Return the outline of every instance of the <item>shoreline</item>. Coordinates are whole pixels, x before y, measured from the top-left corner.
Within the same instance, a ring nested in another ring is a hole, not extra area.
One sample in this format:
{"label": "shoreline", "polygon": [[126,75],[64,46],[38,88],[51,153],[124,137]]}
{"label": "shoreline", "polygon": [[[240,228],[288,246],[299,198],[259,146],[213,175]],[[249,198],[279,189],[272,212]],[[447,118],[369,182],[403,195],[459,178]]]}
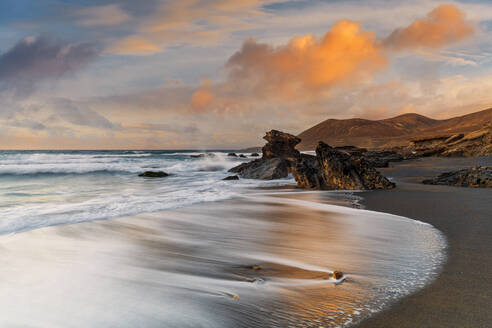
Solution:
{"label": "shoreline", "polygon": [[[337,327],[357,322],[389,305],[391,301],[420,288],[438,275],[435,268],[443,264],[443,236],[435,229],[408,219],[371,211],[361,211],[352,205],[360,200],[358,195],[343,191],[335,193],[257,190],[251,194],[227,200],[203,203],[171,210],[115,219],[46,227],[0,238],[0,256],[3,268],[0,273],[0,306],[9,307],[12,316],[0,319],[0,326],[28,326],[34,322],[49,327],[81,327],[133,326],[158,327],[277,327],[322,325],[326,327]],[[340,286],[331,276],[334,270],[342,270],[347,278]],[[80,314],[83,308],[84,322],[73,322],[72,318]],[[176,306],[187,313],[176,312]]]}
{"label": "shoreline", "polygon": [[356,325],[361,328],[405,327],[487,327],[492,321],[492,281],[491,277],[492,267],[492,222],[491,218],[492,208],[492,190],[484,188],[471,188],[425,185],[421,183],[422,179],[439,173],[476,165],[491,165],[492,157],[486,158],[428,158],[398,163],[394,163],[391,168],[381,169],[382,174],[393,177],[398,187],[391,191],[379,191],[363,192],[359,194],[362,198],[360,202],[366,209],[400,215],[431,224],[445,235],[448,245],[446,252],[448,257],[437,279],[422,289],[397,301],[388,308]]}

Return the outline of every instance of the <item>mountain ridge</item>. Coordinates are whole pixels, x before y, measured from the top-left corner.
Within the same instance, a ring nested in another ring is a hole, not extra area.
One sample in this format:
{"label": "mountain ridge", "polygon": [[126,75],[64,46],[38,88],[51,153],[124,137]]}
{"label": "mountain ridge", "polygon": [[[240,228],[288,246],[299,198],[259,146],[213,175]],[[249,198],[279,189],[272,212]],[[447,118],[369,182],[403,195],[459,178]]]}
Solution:
{"label": "mountain ridge", "polygon": [[466,133],[480,129],[488,122],[492,122],[492,108],[483,110],[447,119],[440,120],[434,119],[415,113],[408,113],[385,119],[379,120],[371,120],[359,118],[343,119],[328,119],[300,133],[298,136],[302,140],[297,148],[301,150],[310,150],[315,149],[320,140],[333,146],[340,146],[351,145],[360,147],[373,148],[388,147],[405,144],[412,138],[425,136],[454,134],[459,133]]}

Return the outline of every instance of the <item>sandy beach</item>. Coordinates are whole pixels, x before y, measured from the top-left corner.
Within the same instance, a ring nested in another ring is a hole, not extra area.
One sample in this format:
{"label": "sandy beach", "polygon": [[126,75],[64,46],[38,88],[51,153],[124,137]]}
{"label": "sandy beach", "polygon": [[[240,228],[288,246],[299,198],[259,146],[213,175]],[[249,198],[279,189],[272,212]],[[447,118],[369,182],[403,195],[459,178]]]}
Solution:
{"label": "sandy beach", "polygon": [[419,182],[424,178],[434,176],[441,172],[477,165],[491,165],[492,158],[460,159],[430,158],[394,164],[393,168],[383,169],[384,174],[394,178],[398,187],[390,192],[381,191],[365,192],[360,195],[364,198],[361,202],[367,209],[402,215],[430,223],[445,234],[448,245],[447,253],[448,258],[442,272],[434,282],[420,291],[397,302],[389,309],[361,323],[358,327],[490,327],[492,318],[492,189],[480,189],[424,185]]}
{"label": "sandy beach", "polygon": [[[445,242],[442,234],[431,226],[403,217],[353,208],[360,199],[356,194],[343,192],[309,192],[286,188],[254,188],[233,199],[199,204],[176,209],[116,219],[52,226],[0,237],[0,307],[9,311],[9,316],[0,316],[0,327],[177,327],[320,327],[338,327],[358,322],[391,304],[395,300],[421,288],[435,277],[443,262]],[[332,270],[342,270],[347,278],[342,284],[332,278]]]}

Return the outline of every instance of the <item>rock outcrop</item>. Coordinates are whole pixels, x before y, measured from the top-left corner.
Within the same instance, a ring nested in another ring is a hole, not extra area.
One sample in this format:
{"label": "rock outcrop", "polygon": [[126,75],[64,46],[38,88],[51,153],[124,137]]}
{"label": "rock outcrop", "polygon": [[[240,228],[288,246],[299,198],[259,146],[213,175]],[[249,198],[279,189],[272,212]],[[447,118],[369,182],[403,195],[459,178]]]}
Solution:
{"label": "rock outcrop", "polygon": [[442,135],[427,137],[415,138],[411,140],[411,145],[407,148],[420,156],[430,156],[465,157],[488,156],[492,155],[492,123],[488,123],[483,128],[466,134]]}
{"label": "rock outcrop", "polygon": [[377,150],[368,150],[365,148],[361,148],[354,146],[341,146],[339,147],[335,147],[336,150],[347,153],[353,157],[361,157],[365,159],[371,166],[378,168],[388,167],[390,162],[398,162],[407,158],[401,153],[394,150],[389,149]]}
{"label": "rock outcrop", "polygon": [[282,158],[286,159],[295,160],[300,156],[300,152],[295,149],[296,145],[301,142],[301,139],[293,135],[275,130],[270,130],[263,138],[268,142],[262,149],[263,159],[278,158]]}
{"label": "rock outcrop", "polygon": [[281,158],[275,158],[265,159],[261,158],[248,163],[244,163],[229,170],[229,172],[237,174],[243,178],[254,179],[270,180],[283,178],[287,177],[290,171],[291,164],[287,161]]}
{"label": "rock outcrop", "polygon": [[283,178],[287,177],[289,173],[291,173],[296,161],[300,157],[300,153],[295,148],[300,139],[292,135],[275,130],[270,130],[263,138],[268,142],[262,149],[263,156],[259,159],[246,163],[244,163],[229,170],[229,172],[235,173],[244,178],[270,180]]}
{"label": "rock outcrop", "polygon": [[235,180],[239,180],[239,177],[236,175],[232,175],[234,176],[228,176],[225,178],[221,180],[228,181]]}
{"label": "rock outcrop", "polygon": [[424,184],[441,185],[446,185],[462,187],[487,188],[492,188],[492,167],[473,167],[473,168],[450,172],[444,173],[435,178],[422,181]]}
{"label": "rock outcrop", "polygon": [[393,189],[395,185],[382,175],[361,156],[355,157],[331,147],[321,141],[316,149],[316,157],[308,155],[303,155],[300,161],[298,161],[293,174],[297,182],[299,187],[310,189],[334,189],[357,190],[380,189]]}
{"label": "rock outcrop", "polygon": [[320,141],[316,151],[316,156],[302,154],[294,147],[301,141],[298,137],[278,131],[272,130],[266,134],[264,138],[268,142],[262,149],[263,154],[262,158],[240,165],[229,170],[229,172],[236,173],[243,178],[249,178],[269,180],[283,178],[292,173],[299,187],[309,189],[347,189],[351,190],[366,189],[390,189],[395,185],[374,169],[370,162],[366,161],[362,155],[366,150],[352,156],[349,151],[335,149]]}
{"label": "rock outcrop", "polygon": [[146,171],[138,175],[140,176],[139,177],[159,178],[165,177],[169,176],[169,174],[165,172],[161,171]]}

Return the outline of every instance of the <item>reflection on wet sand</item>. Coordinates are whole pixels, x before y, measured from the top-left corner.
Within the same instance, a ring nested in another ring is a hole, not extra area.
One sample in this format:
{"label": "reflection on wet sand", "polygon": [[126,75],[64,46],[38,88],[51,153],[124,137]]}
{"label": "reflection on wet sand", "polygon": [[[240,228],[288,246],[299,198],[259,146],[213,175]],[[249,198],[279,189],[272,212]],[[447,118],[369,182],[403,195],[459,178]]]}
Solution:
{"label": "reflection on wet sand", "polygon": [[[0,306],[9,311],[9,316],[0,316],[0,326],[99,327],[301,327],[338,326],[356,321],[383,307],[393,300],[424,285],[437,271],[443,259],[444,242],[441,235],[432,227],[399,217],[325,204],[331,202],[349,204],[355,198],[326,193],[301,193],[287,190],[280,192],[263,192],[234,200],[193,206],[177,210],[120,219],[47,228],[0,238]],[[337,285],[331,276],[333,270],[340,270],[347,274],[347,280]]]}

